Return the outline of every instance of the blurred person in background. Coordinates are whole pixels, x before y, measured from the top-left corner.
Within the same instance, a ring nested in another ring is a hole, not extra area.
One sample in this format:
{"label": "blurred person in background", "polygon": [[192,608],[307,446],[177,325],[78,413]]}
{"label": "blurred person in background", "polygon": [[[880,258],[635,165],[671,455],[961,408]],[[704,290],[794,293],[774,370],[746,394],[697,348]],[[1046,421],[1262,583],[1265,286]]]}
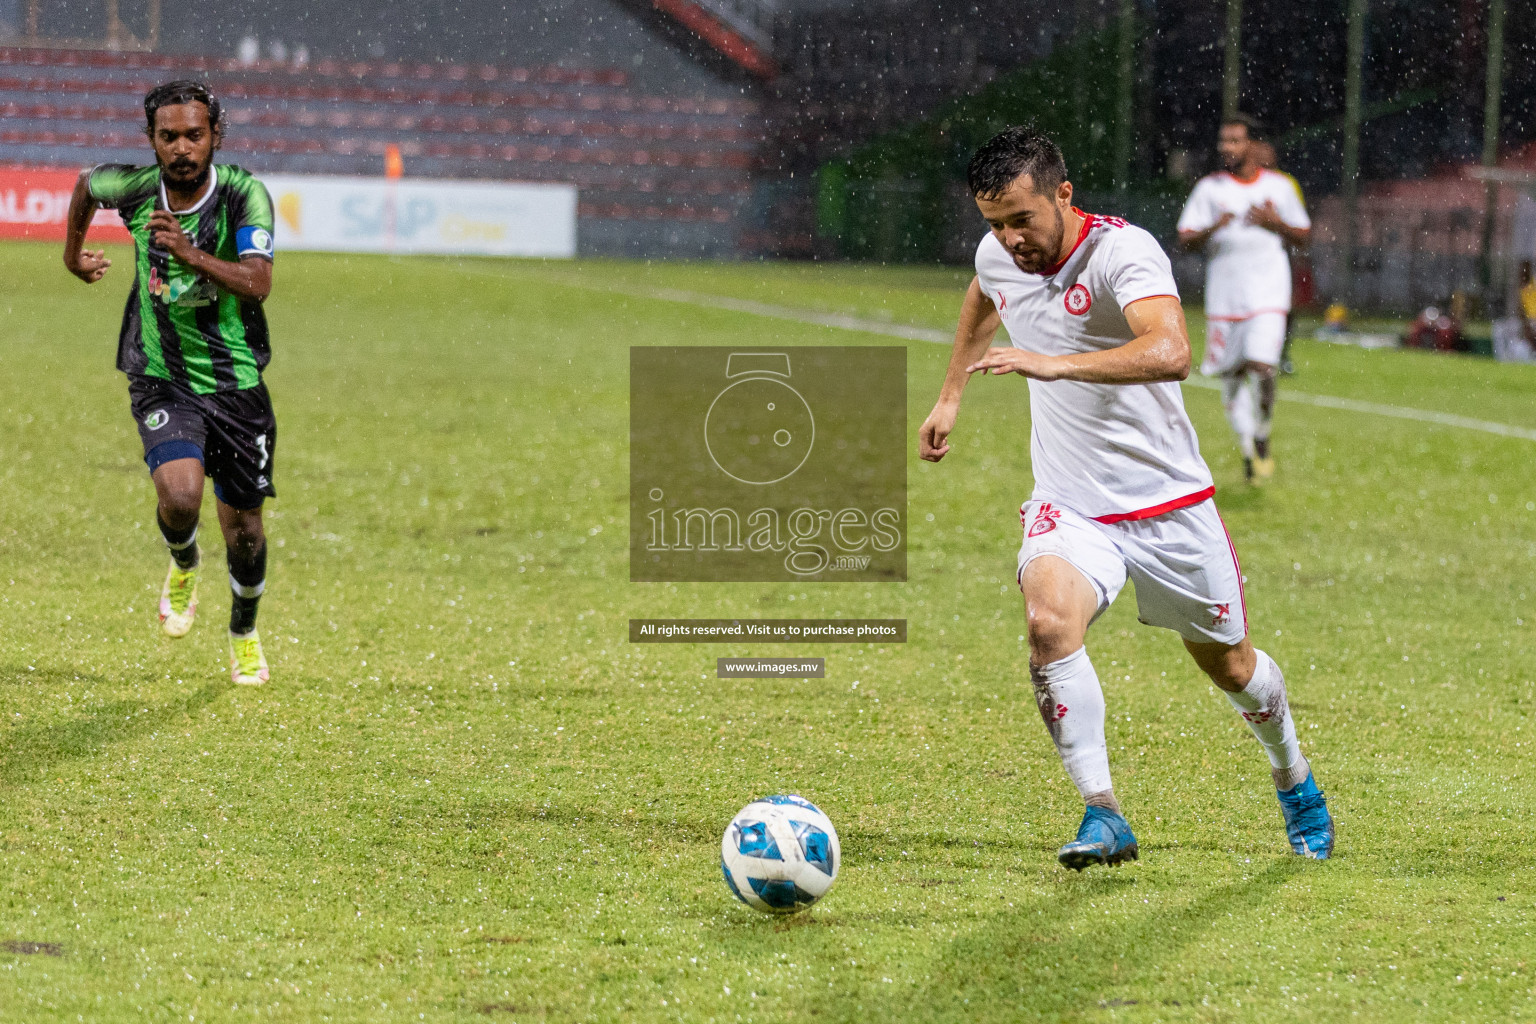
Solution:
{"label": "blurred person in background", "polygon": [[1536,281],[1533,281],[1531,261],[1522,261],[1519,268],[1518,311],[1522,333],[1528,344],[1536,348]]}
{"label": "blurred person in background", "polygon": [[1177,222],[1180,245],[1206,254],[1206,304],[1207,338],[1201,373],[1221,377],[1224,407],[1241,446],[1245,478],[1252,483],[1273,477],[1276,466],[1270,446],[1277,377],[1292,300],[1291,268],[1286,246],[1306,247],[1310,239],[1311,222],[1293,179],[1262,167],[1258,122],[1240,113],[1223,121],[1218,135],[1218,154],[1223,169],[1198,181]]}
{"label": "blurred person in background", "polygon": [[1455,293],[1448,304],[1427,306],[1410,325],[1401,340],[1406,347],[1444,351],[1464,351],[1468,348],[1463,332],[1466,301],[1464,293]]}

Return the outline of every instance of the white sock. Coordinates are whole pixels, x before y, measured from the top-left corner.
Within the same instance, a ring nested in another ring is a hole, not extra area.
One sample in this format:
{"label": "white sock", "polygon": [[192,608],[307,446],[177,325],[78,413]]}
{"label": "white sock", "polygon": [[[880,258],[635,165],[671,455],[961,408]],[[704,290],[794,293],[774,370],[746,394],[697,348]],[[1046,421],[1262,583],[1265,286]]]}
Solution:
{"label": "white sock", "polygon": [[1222,395],[1225,411],[1230,424],[1238,436],[1243,456],[1250,459],[1255,458],[1256,399],[1244,373],[1239,372],[1226,375],[1222,379]]}
{"label": "white sock", "polygon": [[1100,682],[1084,647],[1065,658],[1031,670],[1037,704],[1068,774],[1087,803],[1118,811],[1112,788],[1105,736],[1105,703]]}
{"label": "white sock", "polygon": [[1284,678],[1277,664],[1264,651],[1256,650],[1257,663],[1253,677],[1242,692],[1225,692],[1229,700],[1247,722],[1268,756],[1277,789],[1288,790],[1305,780],[1310,770],[1307,760],[1301,753],[1293,720],[1289,712]]}

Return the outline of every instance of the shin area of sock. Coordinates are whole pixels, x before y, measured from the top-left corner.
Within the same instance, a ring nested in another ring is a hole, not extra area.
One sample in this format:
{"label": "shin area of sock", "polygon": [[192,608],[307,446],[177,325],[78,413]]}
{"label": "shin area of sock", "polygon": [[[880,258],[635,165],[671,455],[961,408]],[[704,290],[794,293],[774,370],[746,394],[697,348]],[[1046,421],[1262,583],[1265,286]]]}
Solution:
{"label": "shin area of sock", "polygon": [[1068,774],[1084,798],[1112,792],[1104,728],[1105,704],[1102,688],[1085,647],[1064,658],[1030,670],[1038,707]]}

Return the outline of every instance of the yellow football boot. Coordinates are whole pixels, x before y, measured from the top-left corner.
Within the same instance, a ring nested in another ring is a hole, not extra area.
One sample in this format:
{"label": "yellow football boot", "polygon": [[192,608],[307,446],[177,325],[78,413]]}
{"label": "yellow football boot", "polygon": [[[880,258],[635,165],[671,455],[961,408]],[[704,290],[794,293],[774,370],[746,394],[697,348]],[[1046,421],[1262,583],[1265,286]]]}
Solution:
{"label": "yellow football boot", "polygon": [[158,612],[162,630],[168,637],[179,638],[187,634],[194,623],[197,605],[196,589],[199,566],[183,570],[172,560],[161,594]]}
{"label": "yellow football boot", "polygon": [[238,685],[262,685],[269,681],[270,674],[258,634],[254,629],[251,633],[241,636],[230,634],[231,657],[230,661],[232,682]]}

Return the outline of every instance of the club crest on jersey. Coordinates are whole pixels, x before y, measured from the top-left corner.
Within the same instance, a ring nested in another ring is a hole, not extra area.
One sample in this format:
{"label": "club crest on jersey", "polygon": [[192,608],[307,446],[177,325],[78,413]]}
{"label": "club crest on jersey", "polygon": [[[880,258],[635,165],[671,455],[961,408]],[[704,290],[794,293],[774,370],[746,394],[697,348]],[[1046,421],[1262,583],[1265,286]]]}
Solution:
{"label": "club crest on jersey", "polygon": [[1081,316],[1088,312],[1092,304],[1091,296],[1087,288],[1082,283],[1076,283],[1065,293],[1064,302],[1066,310],[1071,314]]}
{"label": "club crest on jersey", "polygon": [[1061,515],[1061,511],[1054,508],[1048,502],[1042,504],[1037,511],[1033,523],[1028,527],[1027,537],[1035,537],[1056,529],[1058,520]]}

